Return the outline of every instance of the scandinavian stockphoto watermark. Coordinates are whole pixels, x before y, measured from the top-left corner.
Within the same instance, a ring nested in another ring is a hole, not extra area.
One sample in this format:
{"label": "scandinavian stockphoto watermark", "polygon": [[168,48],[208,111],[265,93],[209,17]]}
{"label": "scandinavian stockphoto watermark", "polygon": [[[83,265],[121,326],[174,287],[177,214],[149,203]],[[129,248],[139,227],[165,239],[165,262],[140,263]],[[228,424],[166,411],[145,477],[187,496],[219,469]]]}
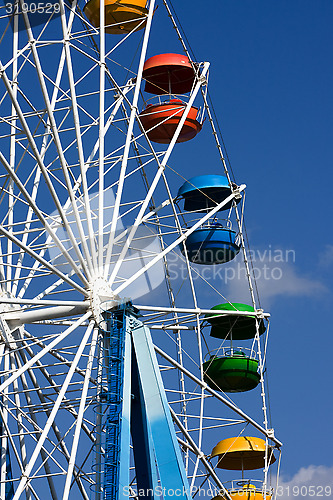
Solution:
{"label": "scandinavian stockphoto watermark", "polygon": [[[132,487],[126,486],[123,489],[123,494],[132,498],[173,497],[192,497],[197,496],[212,499],[218,496],[222,499],[224,492],[217,488],[210,487],[206,488],[198,487],[194,486],[188,489],[184,488],[166,488],[159,485],[152,489],[136,489]],[[314,486],[308,485],[296,485],[292,486],[278,486],[276,490],[276,497],[330,497],[332,494],[332,487],[329,485],[318,485]],[[249,495],[249,489],[242,487],[244,488],[234,489],[232,490],[233,494],[237,493],[237,496],[243,497],[247,500]],[[273,492],[271,489],[267,494],[271,496]]]}
{"label": "scandinavian stockphoto watermark", "polygon": [[[277,281],[282,279],[286,266],[290,266],[296,262],[296,253],[294,249],[284,249],[274,248],[270,245],[265,249],[248,250],[247,254],[247,258],[251,275],[257,280],[270,280]],[[193,279],[202,279],[210,281],[215,280],[219,280],[227,284],[234,280],[241,280],[247,277],[247,269],[244,261],[239,253],[236,259],[222,264],[210,265],[197,265],[193,274]],[[188,269],[185,260],[174,253],[168,257],[169,269],[169,275],[172,280],[180,279],[184,280],[188,274]],[[201,252],[200,257],[201,262],[205,260]],[[207,263],[211,260],[207,254]],[[195,258],[191,261],[196,264]]]}
{"label": "scandinavian stockphoto watermark", "polygon": [[[132,487],[127,486],[123,487],[123,493],[124,495],[136,498],[148,498],[159,497],[163,498],[172,497],[178,498],[181,497],[185,498],[197,496],[204,497],[211,499],[217,496],[223,496],[223,491],[215,487],[204,488],[200,487],[194,486],[187,488],[168,488],[158,485],[154,488],[148,489],[136,489]],[[242,494],[244,491],[244,497],[246,500],[245,490],[240,490]]]}

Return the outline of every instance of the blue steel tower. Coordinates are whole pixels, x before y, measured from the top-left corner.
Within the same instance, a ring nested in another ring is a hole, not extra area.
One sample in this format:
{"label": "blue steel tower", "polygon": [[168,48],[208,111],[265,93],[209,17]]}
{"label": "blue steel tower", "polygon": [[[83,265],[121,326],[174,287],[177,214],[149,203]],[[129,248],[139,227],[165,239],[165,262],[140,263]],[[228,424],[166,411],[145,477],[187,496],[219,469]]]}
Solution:
{"label": "blue steel tower", "polygon": [[128,302],[111,312],[105,312],[103,337],[106,351],[107,381],[107,392],[100,395],[107,403],[108,408],[105,424],[104,498],[110,500],[129,497],[130,445],[132,436],[134,462],[137,476],[137,490],[142,491],[145,498],[157,498],[161,496],[159,492],[177,490],[177,497],[190,499],[189,485],[174,428],[149,329],[138,319],[138,311]]}

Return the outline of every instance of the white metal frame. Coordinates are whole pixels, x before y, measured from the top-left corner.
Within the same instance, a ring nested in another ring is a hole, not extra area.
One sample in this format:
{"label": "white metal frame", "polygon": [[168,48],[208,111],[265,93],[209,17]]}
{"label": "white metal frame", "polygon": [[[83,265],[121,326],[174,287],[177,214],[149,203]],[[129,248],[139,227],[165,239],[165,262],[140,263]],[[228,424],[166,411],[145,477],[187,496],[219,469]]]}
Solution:
{"label": "white metal frame", "polygon": [[[245,186],[233,187],[206,94],[209,63],[203,63],[179,124],[169,145],[163,151],[152,144],[140,121],[140,90],[155,6],[155,0],[149,0],[149,11],[135,75],[122,84],[112,69],[111,54],[135,38],[135,31],[114,42],[105,32],[104,9],[100,10],[100,29],[82,30],[78,22],[82,19],[75,0],[70,8],[61,0],[59,19],[47,19],[42,29],[32,26],[28,15],[23,14],[26,29],[20,31],[19,18],[14,16],[12,35],[7,32],[3,43],[10,41],[0,63],[2,116],[0,122],[0,164],[1,210],[0,233],[0,414],[4,431],[1,438],[0,495],[4,499],[7,477],[6,452],[11,451],[15,500],[41,498],[46,486],[52,499],[68,499],[73,492],[88,500],[90,487],[95,491],[95,500],[102,499],[100,457],[103,452],[100,437],[103,432],[98,414],[104,406],[97,398],[104,382],[102,376],[103,344],[99,331],[101,305],[111,307],[126,297],[126,289],[161,265],[165,274],[170,304],[162,306],[155,304],[138,306],[152,331],[169,402],[191,487],[204,483],[225,489],[210,460],[205,441],[211,430],[235,427],[240,434],[248,424],[263,435],[267,443],[264,485],[267,485],[269,464],[268,445],[281,446],[268,424],[264,377],[266,348],[262,349],[258,330],[254,343],[260,364],[263,426],[225,396],[209,388],[203,380],[204,316],[212,312],[200,306],[200,297],[195,286],[196,270],[185,253],[186,283],[189,294],[188,307],[178,306],[179,297],[170,278],[168,259],[190,235],[228,203],[244,194]],[[232,195],[205,214],[189,229],[182,228],[180,214],[169,184],[168,166],[189,110],[201,94],[217,146],[222,166],[232,188]],[[251,298],[257,320],[270,316],[257,308],[252,277],[243,236],[243,215],[234,203],[235,218],[238,227]],[[140,227],[151,229],[151,236],[145,236],[147,245],[156,240],[156,247],[136,253]],[[224,418],[209,413],[206,402],[213,397],[220,408],[229,410],[235,415]],[[143,178],[146,187],[128,199],[127,188]],[[185,51],[189,54],[167,2],[163,1]],[[194,334],[197,346],[189,348],[186,336]],[[107,196],[109,186],[116,192],[113,206]],[[52,39],[48,38],[52,22],[59,29]],[[44,54],[48,46],[55,60],[46,61]],[[83,90],[84,82],[94,81],[95,89]],[[134,263],[138,266],[129,276],[123,270]],[[32,73],[33,87],[23,77]],[[54,485],[62,479],[62,491]],[[176,372],[178,385],[171,374]],[[164,340],[159,347],[161,331]],[[111,204],[112,217],[107,216]]]}

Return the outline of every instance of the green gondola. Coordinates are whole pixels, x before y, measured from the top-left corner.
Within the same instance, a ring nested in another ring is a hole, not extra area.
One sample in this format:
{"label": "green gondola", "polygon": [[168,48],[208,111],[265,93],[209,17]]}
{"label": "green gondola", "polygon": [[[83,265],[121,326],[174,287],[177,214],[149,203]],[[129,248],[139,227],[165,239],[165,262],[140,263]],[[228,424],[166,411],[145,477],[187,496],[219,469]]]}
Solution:
{"label": "green gondola", "polygon": [[239,351],[230,356],[222,356],[224,357],[213,356],[203,364],[204,379],[211,389],[227,392],[245,392],[253,389],[260,383],[260,375],[258,372],[258,361],[247,356]]}
{"label": "green gondola", "polygon": [[[253,315],[254,311],[254,307],[240,303],[226,303],[224,304],[216,305],[210,310],[215,311],[227,312],[225,316],[214,316],[210,314],[206,314],[206,319],[212,326],[210,336],[221,339],[227,339],[242,340],[254,338],[256,333],[256,317]],[[238,311],[242,312],[247,311],[251,314],[247,315],[227,315],[228,311]],[[259,335],[263,334],[266,328],[262,319],[259,319]]]}

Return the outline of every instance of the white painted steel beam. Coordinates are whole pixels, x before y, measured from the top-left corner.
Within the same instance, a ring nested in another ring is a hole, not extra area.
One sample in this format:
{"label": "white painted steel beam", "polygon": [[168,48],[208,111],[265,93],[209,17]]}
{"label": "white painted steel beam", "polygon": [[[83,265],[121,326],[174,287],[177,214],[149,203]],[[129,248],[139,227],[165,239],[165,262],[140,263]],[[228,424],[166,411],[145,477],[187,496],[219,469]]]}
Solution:
{"label": "white painted steel beam", "polygon": [[[203,453],[200,448],[195,442],[189,433],[183,425],[178,417],[172,408],[170,407],[171,416],[178,427],[186,438],[190,446],[196,455],[198,459],[202,462],[208,473],[212,478],[223,493],[223,499],[224,497],[231,500],[231,496],[222,483],[216,474],[213,467],[208,461]],[[192,485],[191,488],[192,490],[194,485]]]}
{"label": "white painted steel beam", "polygon": [[[143,274],[172,250],[185,240],[191,234],[203,224],[224,206],[236,197],[236,193],[234,192],[224,200],[211,210],[195,224],[178,238],[164,250],[147,264],[144,266],[121,285],[113,291],[116,294],[118,294],[130,284]],[[247,187],[244,184],[239,187],[238,191],[241,192]]]}
{"label": "white painted steel beam", "polygon": [[[79,214],[77,207],[76,200],[73,194],[71,181],[67,162],[65,158],[54,114],[49,97],[46,84],[45,79],[34,38],[31,30],[29,18],[24,9],[22,9],[26,29],[30,44],[31,51],[33,56],[40,85],[42,94],[48,114],[48,119],[52,132],[53,139],[59,156],[59,160],[67,187],[68,195],[71,200],[73,210],[77,226],[82,242],[83,249],[87,250],[83,229]],[[56,192],[54,198],[57,208],[62,219],[72,245],[82,267],[87,276],[91,276],[87,264],[89,260],[88,253],[85,260],[83,257],[77,241],[67,220],[66,216],[60,203]],[[45,179],[49,179],[48,171],[44,170],[43,173]],[[82,276],[80,271],[78,276]],[[74,114],[74,122],[76,118]],[[24,1],[20,0],[21,4]],[[53,190],[52,185],[51,195]],[[84,277],[83,282],[86,282]],[[66,53],[66,44],[65,51]]]}
{"label": "white painted steel beam", "polygon": [[29,247],[25,245],[17,238],[9,232],[2,226],[0,226],[0,233],[9,238],[20,248],[26,251],[32,257],[39,262],[53,273],[62,279],[72,287],[77,290],[84,295],[87,295],[87,291],[68,277],[68,276],[64,274],[35,252]]}
{"label": "white painted steel beam", "polygon": [[81,305],[71,306],[60,306],[51,308],[39,309],[28,311],[19,311],[13,312],[3,313],[2,317],[6,320],[10,328],[14,329],[20,326],[20,325],[33,323],[37,321],[47,320],[64,317],[70,317],[85,313],[87,311],[88,307],[87,303],[82,303]]}
{"label": "white painted steel beam", "polygon": [[87,365],[81,396],[80,404],[76,420],[75,430],[69,462],[65,485],[62,500],[68,500],[70,492],[72,478],[76,461],[76,457],[79,443],[81,429],[83,423],[83,419],[91,374],[98,337],[98,329],[94,328],[88,360]]}
{"label": "white painted steel beam", "polygon": [[43,357],[47,353],[51,350],[65,338],[89,318],[93,314],[89,311],[80,318],[72,325],[58,336],[50,343],[35,356],[29,360],[26,364],[19,369],[5,381],[0,385],[0,393],[7,387],[16,379],[22,375],[27,369],[34,365],[35,362]]}
{"label": "white painted steel beam", "polygon": [[262,310],[258,310],[253,312],[245,311],[227,310],[218,310],[195,308],[185,308],[154,306],[139,305],[135,304],[136,308],[143,311],[152,311],[170,313],[175,313],[173,312],[181,313],[185,313],[199,315],[204,315],[208,314],[213,317],[234,315],[237,316],[256,316],[260,319],[263,315],[266,318],[270,317],[269,313],[262,312]]}
{"label": "white painted steel beam", "polygon": [[[185,108],[170,143],[164,156],[162,162],[158,162],[158,170],[149,188],[148,192],[137,216],[131,228],[130,232],[119,256],[116,264],[109,279],[109,282],[111,286],[122,263],[124,257],[134,237],[139,226],[143,220],[144,214],[156,188],[160,178],[164,171],[165,167],[180,134],[188,114],[191,108],[195,98],[202,84],[201,78],[204,78],[209,67],[209,63],[205,63],[204,68],[202,72],[201,77],[197,83]],[[110,235],[109,247],[107,255],[106,266],[109,266],[109,260],[111,259],[112,249],[112,244],[111,233]]]}
{"label": "white painted steel beam", "polygon": [[31,473],[45,440],[47,437],[50,429],[65,395],[69,384],[74,374],[77,365],[91,334],[94,323],[91,322],[84,335],[73,360],[71,366],[56,400],[50,415],[48,418],[34,451],[25,470],[21,480],[16,490],[13,500],[19,500],[20,497],[29,479]]}
{"label": "white painted steel beam", "polygon": [[161,355],[165,359],[181,371],[197,384],[223,403],[236,413],[243,418],[252,425],[269,439],[273,441],[276,445],[278,447],[282,446],[282,442],[275,438],[270,431],[264,428],[239,408],[232,402],[217,392],[212,389],[204,382],[198,378],[188,370],[182,366],[178,363],[161,349],[155,345],[154,347],[157,353]]}
{"label": "white painted steel beam", "polygon": [[[1,151],[0,154],[0,160],[2,164],[28,203],[46,230],[65,258],[74,269],[79,271],[79,276],[81,276],[81,271],[77,268],[76,264],[66,249],[61,241],[56,234],[47,220],[37,206],[34,199],[32,198],[15,172],[10,166]],[[83,282],[87,283],[86,279],[84,278]],[[23,240],[22,241],[22,245],[24,245]]]}
{"label": "white painted steel beam", "polygon": [[[136,82],[133,99],[131,106],[131,110],[124,149],[121,167],[118,181],[118,185],[110,232],[110,237],[108,245],[107,259],[111,256],[119,213],[121,200],[128,160],[134,125],[137,112],[138,99],[139,99],[143,68],[145,61],[150,31],[154,9],[155,0],[151,0],[149,6],[149,11],[147,19],[144,37],[141,50],[140,60],[137,73]],[[105,264],[106,268],[106,274],[109,267],[109,262],[106,260]]]}
{"label": "white painted steel beam", "polygon": [[40,306],[46,305],[53,306],[82,306],[84,303],[88,307],[91,302],[85,301],[86,302],[78,301],[47,300],[33,299],[25,299],[10,297],[6,297],[0,296],[0,303],[9,304],[35,305]]}

